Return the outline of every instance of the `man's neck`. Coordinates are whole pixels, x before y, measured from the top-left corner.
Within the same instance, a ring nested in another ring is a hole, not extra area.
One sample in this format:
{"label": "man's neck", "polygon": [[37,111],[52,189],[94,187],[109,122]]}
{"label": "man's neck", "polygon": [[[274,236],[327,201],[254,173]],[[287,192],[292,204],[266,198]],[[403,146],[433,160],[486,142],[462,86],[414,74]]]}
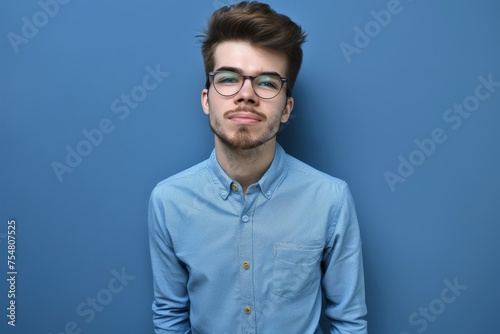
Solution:
{"label": "man's neck", "polygon": [[275,139],[268,142],[256,148],[247,150],[234,150],[223,143],[216,137],[215,142],[215,147],[217,160],[221,167],[232,180],[236,181],[242,186],[244,195],[248,187],[252,184],[258,182],[268,169],[270,166],[274,158],[276,143]]}

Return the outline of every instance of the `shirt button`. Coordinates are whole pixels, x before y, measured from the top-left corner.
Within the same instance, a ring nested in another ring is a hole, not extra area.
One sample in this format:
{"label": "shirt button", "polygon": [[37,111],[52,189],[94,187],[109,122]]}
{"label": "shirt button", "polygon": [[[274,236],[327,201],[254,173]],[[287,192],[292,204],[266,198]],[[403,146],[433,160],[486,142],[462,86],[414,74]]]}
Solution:
{"label": "shirt button", "polygon": [[250,307],[248,306],[247,305],[244,309],[244,311],[247,315],[251,314],[252,311]]}
{"label": "shirt button", "polygon": [[249,269],[250,267],[250,263],[248,261],[244,261],[242,264],[243,269]]}
{"label": "shirt button", "polygon": [[233,183],[231,186],[231,189],[234,191],[238,191],[238,189],[239,189],[237,184]]}
{"label": "shirt button", "polygon": [[249,217],[246,215],[245,214],[242,218],[242,221],[246,223],[247,222],[249,221]]}

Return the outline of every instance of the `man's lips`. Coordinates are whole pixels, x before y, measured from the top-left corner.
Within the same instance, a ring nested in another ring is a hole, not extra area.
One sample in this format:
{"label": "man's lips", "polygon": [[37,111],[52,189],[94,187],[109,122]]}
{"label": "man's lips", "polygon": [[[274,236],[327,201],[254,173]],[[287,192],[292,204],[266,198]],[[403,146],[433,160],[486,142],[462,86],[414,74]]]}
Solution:
{"label": "man's lips", "polygon": [[236,110],[238,111],[233,111],[228,113],[227,116],[228,119],[236,123],[247,124],[252,124],[257,123],[262,121],[262,120],[266,118],[258,113],[259,112],[253,111],[246,111]]}
{"label": "man's lips", "polygon": [[234,122],[239,123],[248,124],[257,123],[261,121],[260,117],[252,113],[244,112],[236,112],[238,113],[231,114],[228,118]]}

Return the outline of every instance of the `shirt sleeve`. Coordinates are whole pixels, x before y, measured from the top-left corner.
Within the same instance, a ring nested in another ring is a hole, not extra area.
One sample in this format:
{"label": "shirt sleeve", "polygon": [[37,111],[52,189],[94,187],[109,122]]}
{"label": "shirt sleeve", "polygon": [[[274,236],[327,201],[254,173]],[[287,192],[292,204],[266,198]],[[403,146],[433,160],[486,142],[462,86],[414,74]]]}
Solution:
{"label": "shirt sleeve", "polygon": [[152,307],[153,311],[153,322],[156,334],[164,334],[168,333],[183,334],[191,334],[191,329],[189,319],[189,300],[187,290],[188,271],[185,266],[177,257],[174,250],[171,238],[168,232],[163,192],[155,188],[151,195],[149,203],[148,219],[150,248],[153,276],[154,298]]}
{"label": "shirt sleeve", "polygon": [[326,303],[325,314],[329,322],[330,334],[367,334],[367,323],[366,318],[367,310],[365,300],[365,288],[360,234],[354,203],[347,184],[344,184],[339,204],[334,213],[332,225],[333,232],[329,241],[323,263],[324,275],[322,285]]}

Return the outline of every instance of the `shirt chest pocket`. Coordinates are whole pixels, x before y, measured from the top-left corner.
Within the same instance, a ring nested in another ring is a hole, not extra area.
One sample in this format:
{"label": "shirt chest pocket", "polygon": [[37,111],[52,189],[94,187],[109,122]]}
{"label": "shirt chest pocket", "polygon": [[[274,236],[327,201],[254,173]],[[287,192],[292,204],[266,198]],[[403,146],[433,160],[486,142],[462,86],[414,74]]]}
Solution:
{"label": "shirt chest pocket", "polygon": [[321,277],[321,272],[320,263],[323,247],[301,245],[284,243],[276,243],[274,247],[273,289],[273,293],[279,296],[292,299],[302,296],[307,296],[314,292],[319,288]]}

